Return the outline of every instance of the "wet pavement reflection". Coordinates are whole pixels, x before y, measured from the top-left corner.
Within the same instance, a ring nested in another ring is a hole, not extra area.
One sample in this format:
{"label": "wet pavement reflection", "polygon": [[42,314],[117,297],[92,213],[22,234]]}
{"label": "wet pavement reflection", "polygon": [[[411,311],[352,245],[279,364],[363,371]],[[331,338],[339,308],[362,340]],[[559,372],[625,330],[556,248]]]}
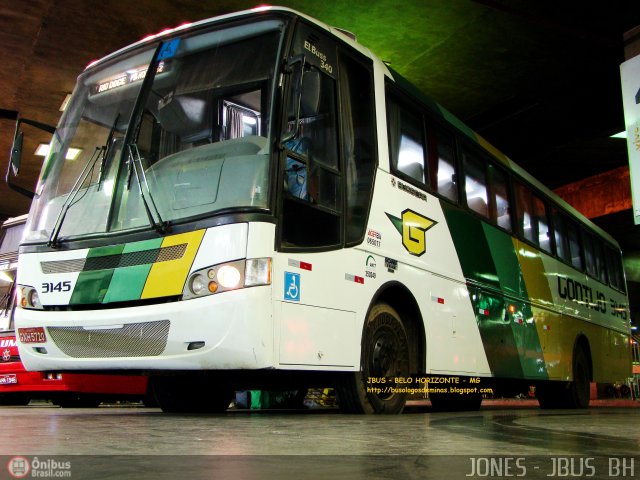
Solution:
{"label": "wet pavement reflection", "polygon": [[168,415],[156,409],[103,407],[96,409],[67,409],[28,406],[0,408],[0,420],[5,433],[12,432],[11,441],[0,444],[0,455],[49,454],[53,455],[102,453],[108,455],[128,454],[147,455],[169,454],[178,455],[270,455],[287,454],[312,455],[502,455],[506,452],[521,455],[634,455],[640,453],[640,408],[602,408],[586,410],[492,409],[475,412],[439,413],[415,409],[398,416],[372,416],[342,415],[333,410],[247,412],[235,411],[217,415]]}

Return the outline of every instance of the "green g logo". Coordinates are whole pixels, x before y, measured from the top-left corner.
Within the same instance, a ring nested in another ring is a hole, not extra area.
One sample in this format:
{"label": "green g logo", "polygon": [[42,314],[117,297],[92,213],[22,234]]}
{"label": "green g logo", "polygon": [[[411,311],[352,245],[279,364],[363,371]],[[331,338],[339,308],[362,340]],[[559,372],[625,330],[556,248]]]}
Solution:
{"label": "green g logo", "polygon": [[424,254],[426,250],[426,231],[438,223],[409,209],[402,211],[402,217],[398,218],[387,213],[387,216],[402,236],[402,241],[403,245],[408,252],[415,256],[420,256]]}

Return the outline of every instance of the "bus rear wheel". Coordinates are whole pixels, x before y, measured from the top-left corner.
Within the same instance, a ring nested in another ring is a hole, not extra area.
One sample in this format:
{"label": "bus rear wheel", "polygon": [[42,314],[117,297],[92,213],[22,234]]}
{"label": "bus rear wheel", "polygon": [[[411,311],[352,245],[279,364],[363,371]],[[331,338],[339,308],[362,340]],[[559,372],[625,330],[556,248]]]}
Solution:
{"label": "bus rear wheel", "polygon": [[541,408],[546,409],[555,408],[578,409],[584,409],[588,407],[590,399],[590,370],[588,358],[582,347],[578,346],[574,351],[573,360],[573,380],[570,382],[555,382],[551,381],[541,383],[536,386],[536,394]]}
{"label": "bus rear wheel", "polygon": [[385,303],[375,304],[369,313],[363,335],[361,361],[361,371],[348,374],[341,378],[336,386],[339,406],[344,413],[381,413],[394,414],[401,413],[405,406],[407,394],[400,391],[403,387],[402,380],[409,376],[409,352],[407,334],[403,323],[395,309]]}
{"label": "bus rear wheel", "polygon": [[217,413],[224,412],[229,407],[234,391],[223,385],[218,385],[206,376],[158,376],[150,378],[151,386],[158,404],[164,413]]}

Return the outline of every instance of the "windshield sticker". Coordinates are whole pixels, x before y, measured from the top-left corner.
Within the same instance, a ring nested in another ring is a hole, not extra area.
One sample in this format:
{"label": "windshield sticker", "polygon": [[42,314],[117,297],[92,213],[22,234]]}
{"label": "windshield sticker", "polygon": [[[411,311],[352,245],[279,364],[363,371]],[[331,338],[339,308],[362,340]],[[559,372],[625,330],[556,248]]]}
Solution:
{"label": "windshield sticker", "polygon": [[385,212],[391,222],[402,236],[402,244],[409,253],[415,256],[420,256],[424,254],[426,250],[426,232],[438,223],[434,220],[423,216],[409,209],[402,211],[401,219]]}
{"label": "windshield sticker", "polygon": [[157,60],[163,60],[174,57],[180,43],[180,38],[177,38],[165,43],[164,43],[158,53]]}

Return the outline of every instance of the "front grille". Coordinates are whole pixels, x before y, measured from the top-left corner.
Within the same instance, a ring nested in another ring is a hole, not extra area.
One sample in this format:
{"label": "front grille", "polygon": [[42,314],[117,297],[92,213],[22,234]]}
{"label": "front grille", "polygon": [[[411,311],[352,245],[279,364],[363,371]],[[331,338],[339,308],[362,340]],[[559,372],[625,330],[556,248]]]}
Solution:
{"label": "front grille", "polygon": [[102,358],[125,357],[143,357],[158,356],[164,351],[167,342],[170,324],[169,320],[139,323],[125,325],[121,328],[87,329],[80,327],[48,327],[48,332],[55,345],[67,355],[74,358]]}
{"label": "front grille", "polygon": [[187,248],[187,244],[181,244],[172,246],[114,255],[109,255],[79,259],[52,261],[45,261],[41,262],[41,267],[44,274],[53,274],[101,270],[144,265],[175,260],[182,258]]}

